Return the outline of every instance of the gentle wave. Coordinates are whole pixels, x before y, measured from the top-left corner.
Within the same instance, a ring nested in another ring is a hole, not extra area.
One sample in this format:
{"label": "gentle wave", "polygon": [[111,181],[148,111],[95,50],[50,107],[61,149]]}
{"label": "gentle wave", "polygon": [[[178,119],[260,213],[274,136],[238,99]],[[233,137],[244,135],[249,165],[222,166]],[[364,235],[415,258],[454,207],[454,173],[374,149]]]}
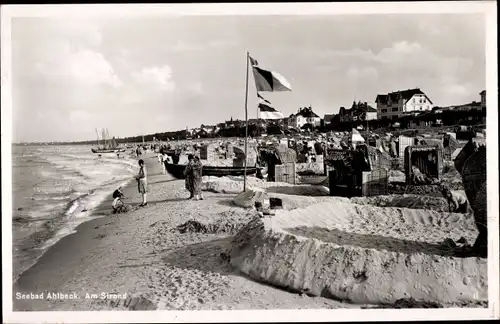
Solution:
{"label": "gentle wave", "polygon": [[137,169],[137,161],[124,154],[119,158],[115,156],[98,158],[91,152],[89,147],[81,146],[61,146],[59,147],[24,147],[19,151],[13,150],[13,208],[14,270],[16,278],[23,272],[33,265],[48,248],[65,236],[73,233],[78,225],[93,218],[92,213],[98,205],[104,201],[119,185],[123,186],[131,180]]}

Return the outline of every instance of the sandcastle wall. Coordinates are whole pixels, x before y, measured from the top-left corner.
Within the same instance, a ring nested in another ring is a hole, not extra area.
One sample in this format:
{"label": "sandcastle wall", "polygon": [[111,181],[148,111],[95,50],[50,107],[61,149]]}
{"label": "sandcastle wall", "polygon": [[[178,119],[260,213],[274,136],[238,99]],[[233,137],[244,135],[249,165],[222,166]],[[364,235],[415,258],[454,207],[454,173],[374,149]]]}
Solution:
{"label": "sandcastle wall", "polygon": [[234,237],[230,263],[244,273],[255,279],[293,291],[358,303],[393,303],[400,299],[405,298],[442,303],[469,301],[487,301],[487,259],[458,257],[454,255],[454,248],[440,244],[445,238],[459,239],[462,235],[471,243],[477,234],[473,221],[460,214],[440,213],[424,210],[397,208],[384,208],[343,203],[331,203],[327,202],[291,211],[280,211],[272,218],[254,219]]}

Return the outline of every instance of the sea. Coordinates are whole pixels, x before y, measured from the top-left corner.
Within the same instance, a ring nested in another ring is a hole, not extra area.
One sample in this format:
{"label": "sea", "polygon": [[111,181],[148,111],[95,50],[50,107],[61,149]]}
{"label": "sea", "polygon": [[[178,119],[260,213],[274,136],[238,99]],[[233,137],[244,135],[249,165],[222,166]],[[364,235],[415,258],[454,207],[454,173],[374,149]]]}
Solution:
{"label": "sea", "polygon": [[132,148],[126,152],[122,152],[118,158],[116,154],[102,154],[101,157],[91,152],[91,146],[85,145],[63,145],[59,146],[51,145],[43,146],[12,146],[12,162],[13,208],[12,212],[13,238],[13,278],[15,282],[21,274],[35,264],[40,257],[53,245],[63,237],[74,233],[78,225],[94,218],[99,217],[92,213],[115,189],[133,180],[133,176],[137,171],[137,159],[132,156]]}

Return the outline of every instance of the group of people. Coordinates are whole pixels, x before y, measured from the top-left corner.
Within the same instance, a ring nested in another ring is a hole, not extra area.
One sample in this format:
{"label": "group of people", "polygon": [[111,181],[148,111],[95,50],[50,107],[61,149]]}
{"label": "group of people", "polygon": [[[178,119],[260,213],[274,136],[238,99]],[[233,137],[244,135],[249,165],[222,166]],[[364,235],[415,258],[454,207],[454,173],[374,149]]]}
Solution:
{"label": "group of people", "polygon": [[[192,154],[188,155],[188,163],[184,171],[185,181],[185,188],[189,191],[190,195],[188,199],[203,200],[204,198],[201,191],[202,177],[202,172],[203,166],[199,157]],[[147,178],[147,170],[143,159],[139,159],[138,163],[139,165],[139,169],[138,173],[135,177],[138,187],[138,191],[142,197],[142,201],[139,206],[143,207],[148,205],[147,198],[148,187]],[[123,213],[129,210],[128,206],[123,201],[124,195],[121,186],[113,192],[113,204],[112,202],[113,213]],[[163,166],[163,174],[166,173],[164,162],[168,157],[165,152],[158,157]]]}
{"label": "group of people", "polygon": [[[148,190],[147,175],[147,170],[143,159],[139,159],[138,163],[139,165],[139,169],[138,173],[135,177],[138,186],[138,190],[142,197],[142,201],[139,205],[139,207],[147,206],[147,194]],[[113,192],[113,201],[112,205],[113,213],[124,213],[129,210],[128,206],[123,202],[124,194],[121,186]]]}

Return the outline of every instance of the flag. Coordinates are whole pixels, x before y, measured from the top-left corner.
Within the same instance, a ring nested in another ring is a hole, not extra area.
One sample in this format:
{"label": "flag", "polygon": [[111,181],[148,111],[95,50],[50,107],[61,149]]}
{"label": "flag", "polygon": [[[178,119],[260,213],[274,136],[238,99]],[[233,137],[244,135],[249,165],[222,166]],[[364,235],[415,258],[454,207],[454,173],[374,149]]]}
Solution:
{"label": "flag", "polygon": [[291,91],[291,85],[282,75],[277,72],[263,69],[253,65],[253,72],[257,91],[266,91],[270,92],[281,91]]}
{"label": "flag", "polygon": [[264,99],[261,95],[257,93],[258,99],[259,97],[259,102],[262,103],[271,104],[268,100]]}
{"label": "flag", "polygon": [[284,118],[284,114],[282,112],[278,111],[266,103],[260,102],[258,105],[260,118],[263,119],[282,119]]}
{"label": "flag", "polygon": [[256,66],[258,65],[258,61],[254,59],[250,56],[249,55],[249,59],[252,66]]}

